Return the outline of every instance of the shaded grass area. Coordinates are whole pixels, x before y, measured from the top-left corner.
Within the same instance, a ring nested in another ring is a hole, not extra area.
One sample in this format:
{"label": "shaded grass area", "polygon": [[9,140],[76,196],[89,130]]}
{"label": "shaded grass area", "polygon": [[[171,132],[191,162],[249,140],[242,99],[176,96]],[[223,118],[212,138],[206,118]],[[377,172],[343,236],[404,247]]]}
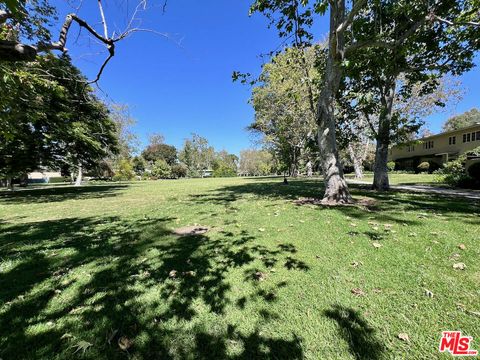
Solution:
{"label": "shaded grass area", "polygon": [[[74,188],[37,189],[0,196],[0,358],[68,359],[77,358],[100,359],[129,358],[144,359],[344,359],[435,358],[441,330],[460,330],[475,338],[480,336],[479,319],[470,312],[479,310],[479,204],[462,200],[401,193],[380,194],[353,188],[355,197],[369,197],[375,201],[374,206],[327,208],[311,205],[294,205],[293,199],[321,196],[321,182],[317,180],[293,180],[285,187],[279,179],[215,179],[145,182],[120,185],[99,185]],[[203,235],[178,237],[171,233],[174,228],[195,224],[210,226],[210,231]],[[468,266],[465,271],[455,271],[451,264],[462,261]],[[409,333],[410,343],[397,339],[398,333]],[[353,288],[361,288],[365,296],[352,295]],[[435,293],[433,298],[425,296],[425,288]],[[372,246],[373,241],[382,244],[378,250]],[[458,250],[459,243],[467,245],[465,250]]]}

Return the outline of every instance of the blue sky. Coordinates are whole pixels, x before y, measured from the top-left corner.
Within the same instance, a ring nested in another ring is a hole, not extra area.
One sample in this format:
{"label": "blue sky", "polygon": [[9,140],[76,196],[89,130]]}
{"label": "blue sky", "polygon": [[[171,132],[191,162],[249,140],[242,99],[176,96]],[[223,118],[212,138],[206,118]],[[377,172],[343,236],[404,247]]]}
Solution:
{"label": "blue sky", "polygon": [[[206,137],[217,150],[225,149],[236,154],[242,149],[252,146],[251,137],[244,128],[252,122],[254,114],[248,102],[250,87],[232,82],[231,75],[234,70],[258,74],[264,61],[260,55],[277,48],[281,43],[274,29],[268,29],[266,19],[259,15],[248,17],[249,0],[211,0],[203,1],[181,0],[169,0],[164,14],[159,3],[149,2],[153,7],[137,16],[142,19],[141,27],[167,34],[168,38],[150,33],[137,33],[117,44],[117,52],[103,74],[99,85],[111,101],[129,105],[133,116],[138,121],[134,131],[139,134],[141,141],[145,144],[149,133],[162,133],[168,143],[180,148],[184,139],[194,132]],[[103,60],[104,54],[97,54],[102,48],[88,40],[84,32],[77,38],[78,31],[75,27],[70,34],[68,46],[74,62],[89,78],[93,78]],[[468,91],[461,103],[454,109],[430,116],[427,120],[432,131],[438,132],[445,118],[454,113],[459,113],[480,105],[480,69],[476,69],[461,78]],[[126,19],[125,8],[120,12],[114,0],[106,4],[107,23],[122,30]],[[93,23],[100,23],[96,1],[85,1],[79,15]],[[314,29],[319,41],[326,34],[327,26],[326,21],[318,21]],[[63,0],[57,0],[61,19],[70,10]]]}

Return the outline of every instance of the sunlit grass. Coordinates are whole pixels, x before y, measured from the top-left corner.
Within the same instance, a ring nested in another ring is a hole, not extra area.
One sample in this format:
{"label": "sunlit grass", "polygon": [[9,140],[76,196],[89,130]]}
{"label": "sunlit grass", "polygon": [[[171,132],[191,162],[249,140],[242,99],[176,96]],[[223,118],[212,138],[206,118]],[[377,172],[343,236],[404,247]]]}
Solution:
{"label": "sunlit grass", "polygon": [[[376,202],[371,208],[355,207],[324,208],[312,205],[295,205],[293,199],[321,196],[321,180],[291,180],[288,186],[281,185],[281,179],[243,179],[235,178],[146,182],[30,190],[0,196],[0,358],[7,359],[106,359],[130,357],[140,359],[223,359],[227,358],[316,359],[438,358],[438,342],[442,330],[460,330],[476,339],[480,338],[480,320],[474,313],[480,311],[479,204],[460,200],[402,193],[382,194],[353,190],[355,197],[370,197]],[[178,237],[170,232],[177,227],[195,224],[211,227],[205,235]],[[466,263],[466,270],[454,270],[452,265],[459,262]],[[408,333],[410,342],[399,340],[398,333]],[[351,289],[360,289],[365,295],[355,296]],[[433,297],[426,296],[426,289],[434,293]]]}
{"label": "sunlit grass", "polygon": [[[398,173],[394,172],[389,174],[389,181],[391,185],[424,185],[445,186],[440,175],[434,174],[422,173],[418,174],[410,173]],[[367,182],[373,182],[373,173],[369,172],[365,172],[364,177],[360,180]],[[354,174],[346,174],[347,179],[354,179]]]}

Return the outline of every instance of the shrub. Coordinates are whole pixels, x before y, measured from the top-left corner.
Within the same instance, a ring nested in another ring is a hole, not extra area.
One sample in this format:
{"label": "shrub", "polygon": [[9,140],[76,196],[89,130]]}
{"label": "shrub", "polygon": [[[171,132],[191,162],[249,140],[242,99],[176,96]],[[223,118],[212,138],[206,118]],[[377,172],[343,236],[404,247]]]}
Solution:
{"label": "shrub", "polygon": [[213,175],[213,177],[234,177],[237,175],[236,170],[226,164],[221,164],[214,170]]}
{"label": "shrub", "polygon": [[441,169],[441,174],[443,174],[443,181],[452,186],[462,186],[462,184],[466,184],[471,178],[467,175],[465,168],[464,161],[465,163],[465,157],[459,157],[458,159],[450,162],[444,165],[443,169]]}
{"label": "shrub", "polygon": [[468,174],[474,179],[478,181],[480,181],[480,162],[475,162],[477,163],[473,163],[468,169]]}
{"label": "shrub", "polygon": [[391,172],[395,170],[395,167],[396,165],[394,161],[391,161],[387,163],[387,168],[389,172]]}
{"label": "shrub", "polygon": [[428,172],[431,173],[432,173],[438,170],[439,168],[440,170],[440,165],[439,165],[435,162],[431,161],[433,162],[429,162],[429,167]]}
{"label": "shrub", "polygon": [[133,179],[135,175],[132,165],[130,161],[126,159],[120,159],[118,162],[116,172],[115,170],[115,175],[113,176],[113,180],[116,181],[126,181],[131,180]]}
{"label": "shrub", "polygon": [[424,162],[420,163],[417,167],[417,170],[420,172],[427,172],[430,168],[430,163],[428,162]]}
{"label": "shrub", "polygon": [[171,173],[174,178],[180,178],[185,177],[187,176],[188,168],[185,164],[174,164],[171,168]]}
{"label": "shrub", "polygon": [[164,179],[169,178],[171,178],[172,172],[172,170],[170,166],[164,159],[160,159],[156,161],[152,167],[151,172],[152,176],[158,178]]}

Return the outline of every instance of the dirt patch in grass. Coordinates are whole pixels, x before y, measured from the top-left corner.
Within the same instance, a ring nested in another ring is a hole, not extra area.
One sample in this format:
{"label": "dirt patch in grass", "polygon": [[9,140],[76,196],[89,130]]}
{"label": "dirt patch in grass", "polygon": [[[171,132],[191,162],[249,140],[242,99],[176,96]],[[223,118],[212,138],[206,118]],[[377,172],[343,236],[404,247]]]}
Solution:
{"label": "dirt patch in grass", "polygon": [[184,226],[186,227],[181,227],[174,230],[173,233],[180,236],[193,235],[200,235],[206,233],[209,229],[208,227],[202,226]]}
{"label": "dirt patch in grass", "polygon": [[365,198],[355,199],[353,203],[335,203],[335,204],[323,202],[321,198],[301,198],[293,201],[294,204],[299,205],[315,205],[326,206],[330,207],[341,206],[360,207],[369,209],[374,207],[378,204],[376,199],[364,197]]}

